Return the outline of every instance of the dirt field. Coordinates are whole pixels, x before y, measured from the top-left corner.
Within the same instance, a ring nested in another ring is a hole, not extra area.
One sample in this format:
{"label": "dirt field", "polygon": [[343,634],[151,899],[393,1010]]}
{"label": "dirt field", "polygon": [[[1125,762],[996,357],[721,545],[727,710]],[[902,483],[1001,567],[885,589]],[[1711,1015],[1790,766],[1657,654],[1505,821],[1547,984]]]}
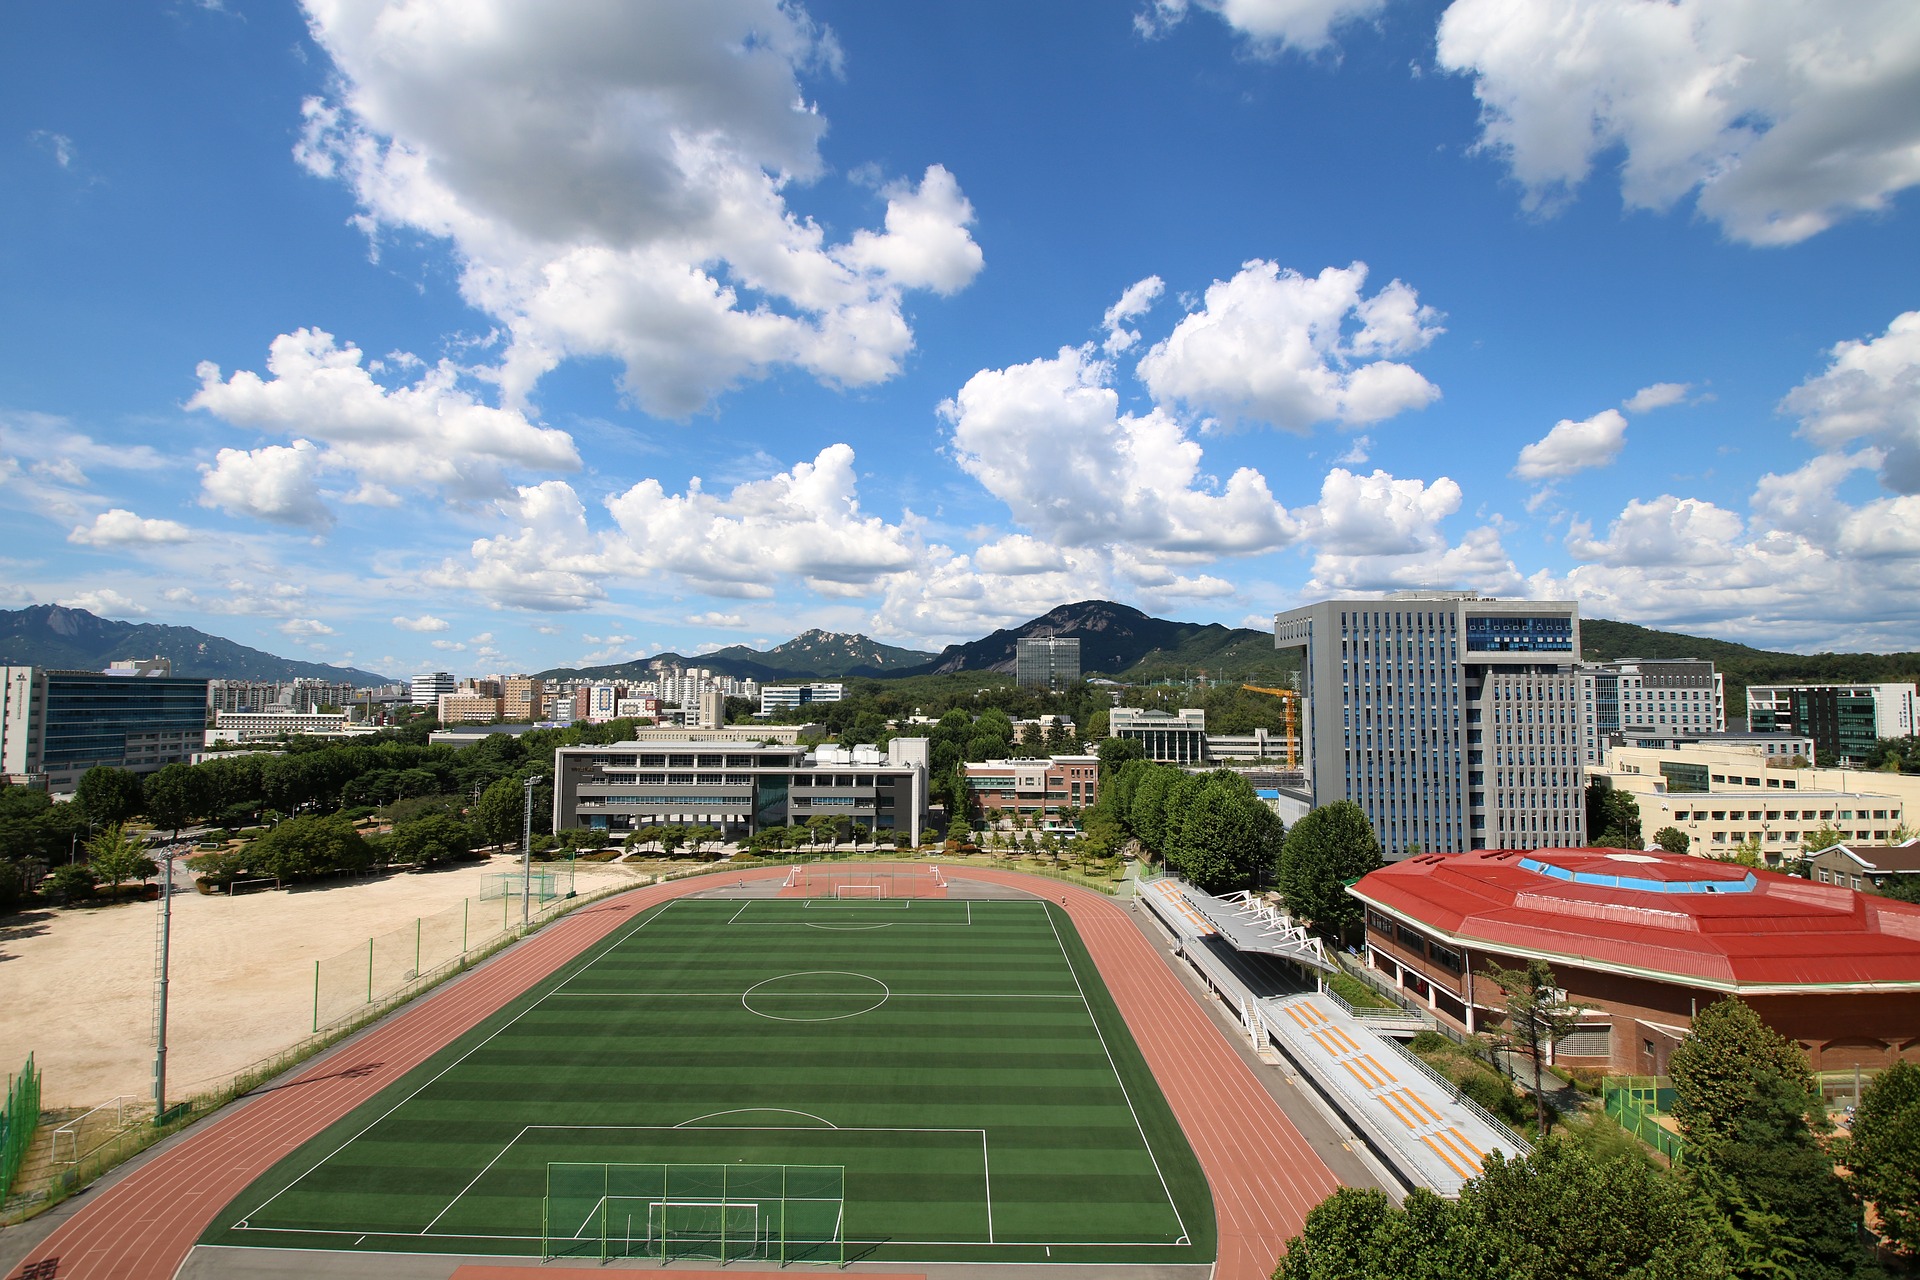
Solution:
{"label": "dirt field", "polygon": [[[290,891],[269,891],[231,897],[195,894],[183,874],[174,897],[169,992],[169,1098],[181,1098],[293,1045],[311,1031],[314,963],[479,893],[485,875],[518,865],[511,857],[425,873]],[[158,904],[137,903],[72,911],[40,910],[0,918],[0,1072],[16,1071],[30,1051],[43,1074],[44,1107],[92,1106],[122,1094],[145,1096],[151,1093],[151,1017]],[[578,864],[578,891],[583,895],[635,873],[617,864]]]}

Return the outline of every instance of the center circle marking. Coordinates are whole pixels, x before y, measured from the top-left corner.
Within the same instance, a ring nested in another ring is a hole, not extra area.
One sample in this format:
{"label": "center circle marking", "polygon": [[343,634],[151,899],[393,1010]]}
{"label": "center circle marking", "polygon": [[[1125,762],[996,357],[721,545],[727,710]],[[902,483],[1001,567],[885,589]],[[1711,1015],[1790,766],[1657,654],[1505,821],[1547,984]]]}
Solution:
{"label": "center circle marking", "polygon": [[[891,997],[890,988],[882,981],[869,975],[848,971],[800,971],[763,980],[750,987],[742,994],[741,1001],[747,1011],[763,1018],[791,1022],[823,1022],[853,1018],[878,1009]],[[810,1012],[803,1014],[773,1012],[755,1005],[756,998],[764,1005],[776,1007],[781,999],[802,997],[830,1001],[844,1000],[862,1006],[839,1012]],[[854,979],[867,986],[863,989],[840,991],[808,990],[809,984],[799,980],[817,977],[834,977]],[[795,989],[782,990],[778,984],[793,984]]]}

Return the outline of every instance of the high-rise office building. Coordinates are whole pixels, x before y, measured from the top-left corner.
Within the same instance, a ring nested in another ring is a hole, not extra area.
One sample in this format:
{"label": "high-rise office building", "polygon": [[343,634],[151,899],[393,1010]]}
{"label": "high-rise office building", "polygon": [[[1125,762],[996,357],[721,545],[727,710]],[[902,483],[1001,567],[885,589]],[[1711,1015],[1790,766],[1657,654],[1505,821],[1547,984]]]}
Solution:
{"label": "high-rise office building", "polygon": [[1670,737],[1702,737],[1726,730],[1724,679],[1710,660],[1689,658],[1657,660],[1625,659],[1601,663],[1581,663],[1579,668],[1584,718],[1582,729],[1582,763],[1590,767],[1603,764],[1612,734]]}
{"label": "high-rise office building", "polygon": [[1783,686],[1750,686],[1746,689],[1748,725],[1755,732],[1790,732],[1813,738],[1818,765],[1863,764],[1880,738],[1902,738],[1916,733],[1916,685],[1909,683],[1852,684],[1818,684]]}
{"label": "high-rise office building", "polygon": [[508,720],[518,722],[533,722],[541,719],[544,713],[546,693],[543,680],[538,677],[522,675],[510,675],[501,682],[502,714]]}
{"label": "high-rise office building", "polygon": [[1578,846],[1585,842],[1578,611],[1575,602],[1495,599],[1462,592],[1400,592],[1386,598],[1328,600],[1276,615],[1275,647],[1301,649],[1305,757],[1314,804],[1353,800],[1368,814],[1388,858],[1482,848]]}
{"label": "high-rise office building", "polygon": [[437,707],[439,698],[443,695],[456,693],[458,684],[454,676],[447,672],[435,672],[417,675],[411,679],[410,696],[412,704],[424,707]]}
{"label": "high-rise office building", "polygon": [[1078,637],[1026,637],[1016,640],[1015,671],[1017,683],[1022,686],[1061,688],[1080,680],[1081,644]]}
{"label": "high-rise office building", "polygon": [[87,769],[100,764],[146,773],[173,763],[184,763],[205,745],[207,680],[172,677],[153,667],[147,675],[128,668],[111,673],[64,671],[26,666],[0,667],[0,773],[23,778],[43,778],[46,788],[54,794],[71,793]]}

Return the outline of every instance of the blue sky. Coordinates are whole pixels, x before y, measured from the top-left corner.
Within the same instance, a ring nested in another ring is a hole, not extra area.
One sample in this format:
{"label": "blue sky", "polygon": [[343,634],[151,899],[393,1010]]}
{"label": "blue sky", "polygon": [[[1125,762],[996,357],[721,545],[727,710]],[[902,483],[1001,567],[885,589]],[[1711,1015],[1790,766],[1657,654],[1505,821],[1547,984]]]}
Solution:
{"label": "blue sky", "polygon": [[1909,4],[1712,0],[1151,0],[1125,5],[409,0],[79,2],[17,11],[0,58],[0,603],[75,603],[112,617],[189,624],[279,652],[388,672],[517,670],[786,638],[813,625],[932,649],[1085,597],[1113,597],[1164,616],[1250,625],[1320,595],[1429,585],[1580,598],[1585,613],[1789,648],[1920,648],[1920,21]]}

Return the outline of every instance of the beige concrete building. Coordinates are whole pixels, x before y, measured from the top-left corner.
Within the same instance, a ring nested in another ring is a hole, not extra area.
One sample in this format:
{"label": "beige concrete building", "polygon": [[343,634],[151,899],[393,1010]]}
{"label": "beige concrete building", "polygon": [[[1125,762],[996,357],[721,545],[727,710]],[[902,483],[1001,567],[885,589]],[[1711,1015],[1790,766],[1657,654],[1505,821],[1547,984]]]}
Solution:
{"label": "beige concrete building", "polygon": [[545,707],[545,694],[544,683],[540,678],[523,675],[512,675],[505,678],[501,685],[502,716],[507,720],[519,722],[530,722],[542,719]]}
{"label": "beige concrete building", "polygon": [[1884,844],[1902,839],[1909,814],[1920,814],[1920,776],[1813,767],[1789,768],[1759,748],[1689,743],[1665,749],[1620,747],[1611,751],[1606,767],[1589,771],[1590,776],[1633,794],[1640,805],[1643,834],[1649,844],[1658,828],[1670,825],[1688,833],[1692,852],[1713,854],[1752,839],[1771,861],[1800,855],[1811,834],[1831,826],[1849,841]]}

